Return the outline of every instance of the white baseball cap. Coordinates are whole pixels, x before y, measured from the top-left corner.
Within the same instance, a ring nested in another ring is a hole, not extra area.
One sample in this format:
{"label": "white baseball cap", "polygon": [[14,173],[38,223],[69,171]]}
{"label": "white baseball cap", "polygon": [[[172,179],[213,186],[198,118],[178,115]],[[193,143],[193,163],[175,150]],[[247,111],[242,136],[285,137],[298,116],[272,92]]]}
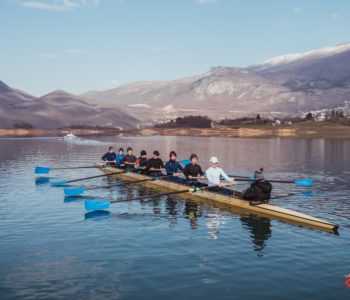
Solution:
{"label": "white baseball cap", "polygon": [[209,162],[215,164],[219,163],[219,162],[218,158],[213,156],[214,157],[211,157]]}

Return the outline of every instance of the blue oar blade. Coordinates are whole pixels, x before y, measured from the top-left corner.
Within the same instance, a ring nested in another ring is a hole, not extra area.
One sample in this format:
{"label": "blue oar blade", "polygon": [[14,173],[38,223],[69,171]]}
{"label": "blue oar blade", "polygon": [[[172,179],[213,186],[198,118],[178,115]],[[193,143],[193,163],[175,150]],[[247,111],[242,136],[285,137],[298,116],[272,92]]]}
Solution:
{"label": "blue oar blade", "polygon": [[90,211],[99,210],[103,210],[108,209],[110,205],[110,201],[100,200],[86,200],[84,203],[85,209]]}
{"label": "blue oar blade", "polygon": [[55,182],[51,182],[51,185],[54,186],[63,186],[69,183],[66,181],[57,181]]}
{"label": "blue oar blade", "polygon": [[294,181],[295,185],[300,186],[313,186],[313,180],[310,178],[306,178],[304,179],[296,180]]}
{"label": "blue oar blade", "polygon": [[36,166],[35,170],[35,174],[47,174],[49,173],[51,169],[50,167]]}
{"label": "blue oar blade", "polygon": [[85,191],[84,187],[74,187],[70,188],[64,188],[64,192],[65,196],[77,196],[82,195]]}
{"label": "blue oar blade", "polygon": [[183,161],[182,159],[181,164],[185,166],[191,163],[191,161],[187,159],[184,160]]}

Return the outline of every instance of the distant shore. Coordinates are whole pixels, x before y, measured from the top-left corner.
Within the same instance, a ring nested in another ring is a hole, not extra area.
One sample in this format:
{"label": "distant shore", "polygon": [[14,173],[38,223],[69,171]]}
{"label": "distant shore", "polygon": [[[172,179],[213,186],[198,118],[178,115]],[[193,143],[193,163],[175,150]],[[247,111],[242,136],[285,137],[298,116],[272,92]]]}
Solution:
{"label": "distant shore", "polygon": [[269,138],[273,137],[288,138],[311,138],[350,139],[350,126],[346,126],[342,125],[323,122],[313,122],[309,123],[295,124],[283,126],[248,125],[236,126],[219,126],[212,128],[149,128],[121,131],[117,129],[105,129],[101,130],[97,129],[58,129],[54,130],[32,129],[0,129],[0,137],[25,137],[64,136],[69,132],[73,132],[78,136],[166,136],[190,136],[205,137],[250,138],[254,137],[259,138]]}
{"label": "distant shore", "polygon": [[78,136],[111,136],[120,135],[121,131],[118,129],[56,129],[52,130],[38,129],[0,129],[0,137],[55,137],[64,136],[71,132]]}

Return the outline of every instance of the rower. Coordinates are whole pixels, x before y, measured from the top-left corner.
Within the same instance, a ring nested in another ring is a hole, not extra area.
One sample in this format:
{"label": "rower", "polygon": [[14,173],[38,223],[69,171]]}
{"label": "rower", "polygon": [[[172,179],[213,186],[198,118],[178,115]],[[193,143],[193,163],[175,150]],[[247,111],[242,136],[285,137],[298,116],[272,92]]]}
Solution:
{"label": "rower", "polygon": [[[229,177],[223,170],[222,168],[218,167],[219,161],[217,157],[211,157],[209,161],[210,165],[210,167],[205,171],[208,182],[208,185],[211,191],[217,192],[221,194],[229,195],[233,195],[234,191],[229,189],[224,188],[225,186],[234,185],[235,185],[234,179]],[[221,177],[223,178],[226,183],[221,182]]]}
{"label": "rower", "polygon": [[135,168],[137,158],[133,154],[133,149],[130,147],[127,148],[127,153],[123,158],[120,166],[127,170],[131,170]]}
{"label": "rower", "polygon": [[118,153],[117,155],[116,153],[116,165],[119,167],[121,165],[124,155],[124,150],[123,148],[119,148]]}
{"label": "rower", "polygon": [[265,179],[263,171],[265,171],[261,167],[260,170],[255,171],[254,176],[254,181],[248,189],[244,192],[243,193],[242,198],[251,202],[251,204],[255,204],[267,203],[271,197],[272,186],[271,183],[266,180]]}
{"label": "rower", "polygon": [[165,165],[167,175],[171,175],[175,177],[169,177],[169,179],[168,180],[180,183],[181,183],[184,181],[180,178],[176,176],[182,175],[182,174],[184,170],[183,166],[177,161],[176,162],[177,156],[177,155],[175,151],[171,151],[169,155],[169,160]]}
{"label": "rower", "polygon": [[205,186],[205,184],[199,182],[198,179],[205,179],[204,173],[202,169],[198,163],[198,156],[195,154],[191,154],[190,159],[191,162],[185,166],[184,170],[184,174],[186,177],[186,182],[184,182],[188,185],[199,186]]}
{"label": "rower", "polygon": [[146,173],[151,176],[154,177],[158,177],[163,176],[162,171],[166,169],[165,168],[163,162],[161,158],[159,158],[160,154],[159,151],[155,150],[153,153],[153,157],[149,159],[148,159],[146,167]]}
{"label": "rower", "polygon": [[111,147],[109,147],[108,152],[107,152],[100,158],[104,161],[105,161],[106,166],[115,166],[116,164],[116,152],[115,154],[114,149],[111,145]]}
{"label": "rower", "polygon": [[143,149],[140,153],[140,157],[138,159],[138,164],[140,168],[142,171],[146,169],[148,159],[147,158],[147,152],[144,150]]}

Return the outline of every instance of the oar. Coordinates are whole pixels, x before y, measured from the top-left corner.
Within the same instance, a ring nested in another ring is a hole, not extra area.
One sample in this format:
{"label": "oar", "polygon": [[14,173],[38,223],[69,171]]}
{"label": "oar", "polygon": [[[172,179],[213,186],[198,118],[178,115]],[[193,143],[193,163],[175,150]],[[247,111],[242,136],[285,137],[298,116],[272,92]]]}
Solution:
{"label": "oar", "polygon": [[[269,182],[274,183],[283,183],[294,184],[297,186],[313,186],[313,180],[310,178],[303,178],[305,179],[293,180],[295,181],[285,180],[268,180]],[[255,180],[247,177],[245,178],[235,178],[235,181],[250,181]]]}
{"label": "oar", "polygon": [[118,184],[112,185],[97,186],[88,188],[84,188],[83,186],[79,187],[76,187],[64,188],[64,194],[67,196],[77,196],[82,195],[85,191],[98,189],[111,188],[117,186],[127,185],[131,184],[144,182],[156,180],[174,176],[175,175],[166,175],[162,176],[151,178],[144,179],[131,181],[127,182],[123,182]]}
{"label": "oar", "polygon": [[125,199],[121,200],[114,200],[110,201],[102,200],[95,199],[97,200],[86,200],[84,204],[86,210],[94,211],[95,210],[104,210],[109,208],[110,204],[115,203],[131,201],[144,199],[147,198],[157,197],[169,195],[184,193],[193,191],[193,188],[188,188],[190,189],[186,189],[178,191],[163,193],[153,195],[149,195],[132,198]]}
{"label": "oar", "polygon": [[91,200],[86,200],[84,203],[85,209],[88,210],[92,211],[97,210],[104,210],[109,208],[110,204],[137,200],[148,198],[158,197],[183,193],[190,192],[195,192],[201,190],[209,189],[217,186],[207,186],[205,187],[190,187],[190,188],[178,191],[162,193],[158,194],[141,196],[139,197],[131,198],[120,200],[111,200],[111,201],[99,199]]}
{"label": "oar", "polygon": [[69,183],[81,181],[86,180],[102,177],[110,176],[111,175],[115,175],[120,174],[125,172],[123,171],[118,171],[120,172],[115,172],[107,174],[97,175],[98,176],[93,176],[82,178],[71,180],[65,181],[64,179],[63,181],[51,182],[51,185],[54,186],[63,186]]}
{"label": "oar", "polygon": [[[83,166],[67,167],[53,168],[45,166],[36,166],[35,169],[35,174],[50,174],[48,173],[52,170],[61,170],[78,169],[85,169],[94,168],[97,166]],[[186,159],[179,162],[182,163],[180,164],[186,165],[190,163],[190,160]]]}
{"label": "oar", "polygon": [[54,168],[43,166],[36,166],[35,169],[35,174],[47,174],[52,170],[60,170],[77,169],[81,169],[96,168],[96,166],[84,166],[66,167]]}
{"label": "oar", "polygon": [[248,176],[236,175],[227,175],[230,177],[239,178],[252,180],[253,181],[254,180],[254,176],[250,175],[252,176]]}

